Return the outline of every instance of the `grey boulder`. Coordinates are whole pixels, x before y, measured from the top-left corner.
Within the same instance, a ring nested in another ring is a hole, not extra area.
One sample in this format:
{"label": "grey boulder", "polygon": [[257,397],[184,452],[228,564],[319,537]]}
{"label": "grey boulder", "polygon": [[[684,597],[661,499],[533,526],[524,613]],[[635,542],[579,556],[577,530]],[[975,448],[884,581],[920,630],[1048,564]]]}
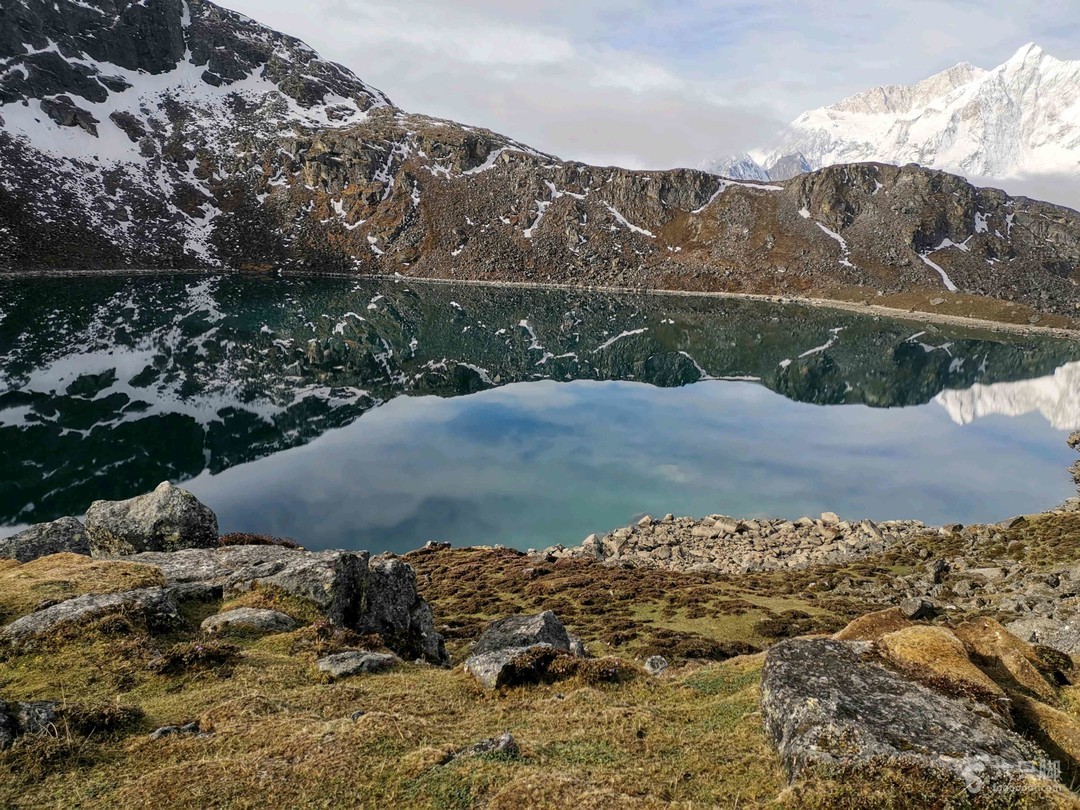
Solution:
{"label": "grey boulder", "polygon": [[192,548],[212,548],[218,545],[218,521],[212,510],[203,504],[191,493],[164,482],[151,493],[122,501],[95,501],[88,510],[85,523],[92,554],[96,557],[122,556],[151,551],[166,552]]}
{"label": "grey boulder", "polygon": [[510,685],[520,678],[524,656],[531,651],[539,649],[551,650],[553,658],[560,654],[559,650],[547,644],[538,644],[529,646],[509,647],[470,656],[464,663],[465,670],[485,688],[492,689]]}
{"label": "grey boulder", "polygon": [[165,588],[155,587],[114,594],[93,594],[77,597],[21,617],[0,630],[0,638],[20,646],[32,646],[35,640],[51,632],[67,626],[79,625],[110,614],[118,613],[140,616],[152,629],[167,629],[181,622],[178,606],[172,594]]}
{"label": "grey boulder", "polygon": [[436,663],[448,663],[443,637],[436,632],[431,607],[419,596],[414,569],[402,560],[390,557],[376,557],[370,561],[367,593],[363,612],[358,622],[358,630],[363,633],[378,633],[391,648],[399,650],[410,657],[420,657]]}
{"label": "grey boulder", "polygon": [[513,616],[493,622],[482,633],[465,665],[465,670],[486,688],[497,688],[517,681],[530,679],[532,670],[538,676],[551,660],[525,659],[525,654],[533,650],[547,648],[552,654],[544,657],[552,660],[560,655],[584,653],[584,646],[571,637],[562,623],[551,610],[539,614]]}
{"label": "grey boulder", "polygon": [[1034,763],[1045,757],[1039,749],[1006,727],[1002,720],[974,702],[948,697],[904,678],[872,660],[863,659],[869,644],[821,639],[798,639],[781,642],[768,651],[762,677],[762,707],[767,734],[775,745],[790,776],[795,779],[807,766],[839,766],[861,761],[910,761],[955,772],[973,792],[1013,775],[1037,773]]}
{"label": "grey boulder", "polygon": [[551,610],[535,615],[514,616],[491,623],[484,631],[474,647],[473,654],[480,655],[507,648],[526,647],[543,644],[567,651],[571,650],[571,639],[565,627]]}
{"label": "grey boulder", "polygon": [[288,632],[297,628],[301,623],[280,611],[250,608],[238,608],[211,616],[204,620],[200,626],[203,631],[210,634],[260,634],[265,635]]}
{"label": "grey boulder", "polygon": [[21,563],[27,563],[37,559],[59,553],[90,554],[90,545],[86,529],[80,521],[72,517],[65,517],[52,522],[35,525],[14,536],[0,540],[0,558],[13,559]]}
{"label": "grey boulder", "polygon": [[318,669],[336,679],[366,673],[377,673],[387,670],[402,661],[397,656],[385,653],[361,651],[349,651],[328,656],[317,661]]}

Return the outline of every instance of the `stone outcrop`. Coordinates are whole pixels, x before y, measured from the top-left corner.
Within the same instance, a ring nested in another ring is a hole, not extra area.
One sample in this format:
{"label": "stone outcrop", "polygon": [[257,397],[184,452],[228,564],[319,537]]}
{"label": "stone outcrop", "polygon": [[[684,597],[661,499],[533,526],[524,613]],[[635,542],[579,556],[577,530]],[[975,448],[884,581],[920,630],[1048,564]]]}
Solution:
{"label": "stone outcrop", "polygon": [[142,552],[169,552],[190,548],[212,548],[218,545],[218,523],[213,511],[204,505],[191,493],[164,482],[151,493],[123,501],[95,501],[86,513],[86,528],[93,556],[100,557],[135,554]]}
{"label": "stone outcrop", "polygon": [[149,627],[160,630],[175,626],[181,621],[176,597],[165,588],[155,587],[105,595],[91,594],[74,598],[21,617],[0,630],[0,639],[18,645],[31,645],[41,638],[64,628],[78,626],[104,616],[119,613],[139,618],[145,621]]}
{"label": "stone outcrop", "polygon": [[440,663],[448,661],[442,637],[435,630],[434,618],[430,606],[418,595],[415,571],[405,562],[390,556],[372,558],[370,563],[364,610],[357,623],[360,632],[380,634],[392,648],[404,654]]}
{"label": "stone outcrop", "polygon": [[1036,763],[1044,756],[1038,747],[1010,729],[1005,721],[971,701],[947,696],[895,673],[880,663],[864,658],[868,644],[822,639],[781,641],[767,653],[762,684],[762,707],[766,729],[793,779],[814,765],[841,766],[860,761],[907,760],[957,773],[973,791],[1013,776],[1037,773]]}
{"label": "stone outcrop", "polygon": [[435,630],[430,608],[416,590],[415,574],[408,565],[399,560],[380,558],[370,561],[367,552],[326,551],[316,552],[272,546],[233,546],[211,549],[188,549],[172,553],[152,552],[128,556],[125,560],[159,567],[169,584],[193,584],[218,588],[226,599],[257,589],[276,590],[311,603],[334,625],[362,633],[379,633],[390,648],[409,658],[421,657],[433,663],[446,664],[448,659],[442,638]]}
{"label": "stone outcrop", "polygon": [[249,608],[238,608],[211,616],[204,620],[200,626],[203,631],[210,634],[274,634],[295,630],[300,624],[297,620],[279,611]]}
{"label": "stone outcrop", "polygon": [[69,553],[89,555],[91,551],[86,529],[80,521],[72,517],[66,517],[55,521],[33,526],[11,537],[0,540],[0,558],[14,559],[21,563],[27,563],[39,558],[61,553]]}
{"label": "stone outcrop", "polygon": [[976,618],[953,627],[912,623],[894,609],[862,616],[831,639],[798,639],[782,642],[768,651],[763,674],[762,703],[767,729],[793,779],[815,765],[878,766],[899,761],[952,771],[975,793],[1017,777],[1064,777],[1069,782],[1080,765],[1080,721],[1060,708],[1063,698],[1059,687],[1071,682],[1072,660],[1025,643],[990,618]]}
{"label": "stone outcrop", "polygon": [[603,537],[592,535],[577,547],[554,546],[537,555],[554,560],[572,558],[598,559],[606,563],[666,568],[671,570],[728,573],[805,568],[815,564],[842,563],[879,553],[925,530],[924,524],[914,521],[894,521],[877,524],[868,520],[848,523],[830,512],[817,519],[804,517],[795,521],[739,519],[721,515],[712,515],[704,519],[665,517],[659,520],[647,516],[635,525],[617,530]]}

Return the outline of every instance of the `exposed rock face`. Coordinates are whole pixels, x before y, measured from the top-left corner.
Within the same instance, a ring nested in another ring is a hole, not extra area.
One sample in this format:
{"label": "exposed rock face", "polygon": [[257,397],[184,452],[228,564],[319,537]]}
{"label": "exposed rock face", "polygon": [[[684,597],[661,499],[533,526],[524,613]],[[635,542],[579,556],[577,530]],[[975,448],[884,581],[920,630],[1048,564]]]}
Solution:
{"label": "exposed rock face", "polygon": [[247,608],[239,608],[211,616],[202,622],[201,629],[205,632],[213,634],[232,633],[257,634],[272,634],[292,631],[299,626],[299,622],[284,613],[272,610]]}
{"label": "exposed rock face", "polygon": [[762,705],[766,728],[793,779],[811,765],[838,765],[855,760],[888,759],[909,759],[956,772],[975,789],[1010,775],[1036,773],[1035,764],[1043,754],[1038,748],[1009,729],[1003,721],[969,701],[947,697],[861,657],[866,645],[821,639],[782,641],[767,653],[762,685]]}
{"label": "exposed rock face", "polygon": [[[461,278],[789,294],[820,293],[858,286],[868,291],[961,291],[1014,299],[1047,312],[1073,314],[1080,299],[1080,214],[974,187],[958,177],[913,167],[866,164],[829,168],[773,186],[727,181],[700,171],[639,172],[562,162],[495,133],[401,112],[377,91],[293,40],[202,0],[162,0],[150,5],[114,0],[101,16],[31,0],[16,10],[23,28],[10,27],[0,48],[12,77],[0,99],[0,266],[14,269],[206,266],[311,268]],[[107,37],[73,36],[71,12],[91,30],[110,29]],[[53,145],[60,130],[71,135],[60,154]],[[59,52],[38,52],[51,41],[60,42]],[[32,114],[44,102],[53,115]]]}
{"label": "exposed rock face", "polygon": [[123,501],[96,501],[89,507],[86,517],[86,528],[93,556],[100,557],[134,554],[142,552],[169,552],[190,548],[214,548],[218,542],[218,523],[213,511],[201,503],[191,493],[164,482],[151,493]]}
{"label": "exposed rock face", "polygon": [[60,553],[69,553],[89,555],[91,551],[87,533],[82,523],[75,518],[65,517],[53,522],[35,525],[16,535],[5,539],[0,539],[0,558],[14,559],[21,563],[25,563],[47,556]]}
{"label": "exposed rock face", "polygon": [[414,571],[400,560],[375,559],[370,565],[367,552],[324,551],[315,552],[271,546],[233,546],[213,549],[191,549],[170,553],[142,553],[124,559],[159,567],[169,583],[199,584],[220,588],[226,598],[250,591],[254,588],[275,589],[311,602],[335,625],[364,633],[380,633],[390,648],[406,656],[422,658],[441,665],[448,662],[442,637],[435,631],[430,606],[417,594]]}
{"label": "exposed rock face", "polygon": [[191,549],[170,553],[143,553],[124,559],[160,567],[168,583],[197,583],[221,588],[226,599],[258,587],[277,589],[315,604],[333,624],[344,627],[355,627],[363,612],[367,575],[367,552],[309,552],[269,546],[236,546],[211,549]]}
{"label": "exposed rock face", "polygon": [[1067,618],[1054,619],[1044,616],[1033,615],[1010,622],[1006,627],[1010,632],[1026,641],[1045,645],[1070,655],[1080,654],[1080,616],[1071,616]]}
{"label": "exposed rock face", "polygon": [[64,627],[79,625],[103,616],[120,612],[141,617],[152,628],[167,629],[180,621],[180,616],[175,598],[166,588],[155,587],[114,594],[100,595],[92,594],[78,597],[21,617],[0,630],[0,638],[19,645],[31,644],[38,638]]}
{"label": "exposed rock face", "polygon": [[317,663],[318,669],[335,679],[361,674],[370,674],[384,671],[402,662],[400,658],[391,654],[361,651],[347,651],[322,658]]}

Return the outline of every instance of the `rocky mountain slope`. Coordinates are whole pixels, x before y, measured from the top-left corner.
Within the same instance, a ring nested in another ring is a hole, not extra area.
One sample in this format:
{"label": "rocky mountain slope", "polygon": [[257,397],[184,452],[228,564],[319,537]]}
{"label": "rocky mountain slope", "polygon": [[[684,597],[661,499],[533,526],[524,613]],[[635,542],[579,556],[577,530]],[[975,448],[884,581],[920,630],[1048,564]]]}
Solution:
{"label": "rocky mountain slope", "polygon": [[276,267],[457,278],[863,297],[917,291],[928,296],[967,293],[1016,301],[1041,312],[1072,316],[1080,302],[1080,214],[974,187],[956,177],[923,169],[870,164],[831,168],[778,185],[732,182],[701,171],[638,172],[567,163],[490,132],[400,111],[380,92],[295,40],[202,0],[27,1],[5,10],[0,56],[0,270],[208,267],[268,268]]}
{"label": "rocky mountain slope", "polygon": [[760,181],[781,180],[825,166],[874,160],[897,165],[912,163],[974,177],[1009,178],[1027,174],[1057,174],[1080,177],[1080,62],[1060,61],[1033,44],[1027,44],[1003,65],[988,71],[964,62],[911,86],[894,85],[878,87],[823,108],[811,110],[798,117],[780,137],[779,143],[753,157],[745,155],[718,162],[710,167],[730,177]]}

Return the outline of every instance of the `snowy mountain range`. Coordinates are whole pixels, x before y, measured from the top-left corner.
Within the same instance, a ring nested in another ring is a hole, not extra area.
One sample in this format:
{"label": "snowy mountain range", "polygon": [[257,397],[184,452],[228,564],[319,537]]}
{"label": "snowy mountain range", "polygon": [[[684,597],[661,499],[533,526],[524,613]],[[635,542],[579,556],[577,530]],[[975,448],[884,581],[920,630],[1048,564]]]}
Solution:
{"label": "snowy mountain range", "polygon": [[804,113],[791,123],[773,147],[710,164],[709,169],[733,178],[761,181],[784,180],[803,172],[838,164],[872,161],[901,165],[913,163],[974,178],[1008,179],[1028,175],[1063,175],[1080,178],[1080,63],[1060,60],[1029,43],[1001,66],[988,71],[964,62],[914,85],[878,87],[829,106]]}

